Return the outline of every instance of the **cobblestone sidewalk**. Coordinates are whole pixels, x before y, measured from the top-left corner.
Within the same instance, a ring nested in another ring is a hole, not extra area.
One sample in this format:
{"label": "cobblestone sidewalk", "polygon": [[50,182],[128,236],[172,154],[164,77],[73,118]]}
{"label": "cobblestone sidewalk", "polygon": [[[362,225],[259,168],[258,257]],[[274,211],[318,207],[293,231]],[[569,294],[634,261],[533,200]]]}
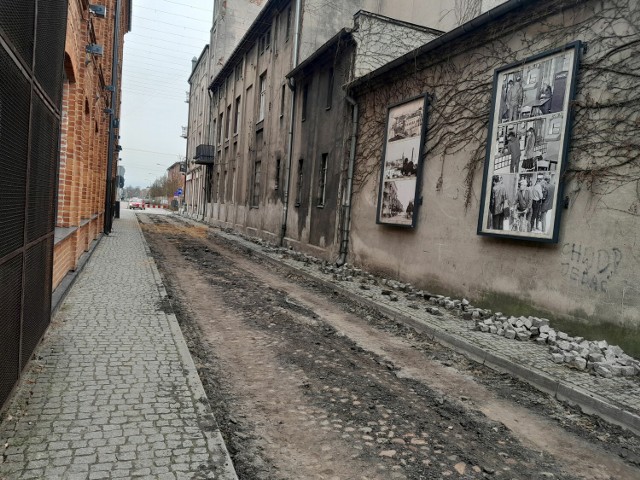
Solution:
{"label": "cobblestone sidewalk", "polygon": [[25,373],[0,425],[0,479],[100,479],[104,478],[195,479],[237,479],[236,474],[212,414],[201,383],[174,315],[164,308],[166,294],[133,212],[124,210],[111,235],[103,238],[63,304]]}
{"label": "cobblestone sidewalk", "polygon": [[580,406],[586,413],[598,415],[608,421],[622,426],[640,434],[640,383],[637,379],[596,377],[586,372],[574,370],[553,362],[546,346],[539,345],[533,342],[522,342],[478,331],[474,327],[474,321],[466,321],[457,316],[446,313],[441,316],[434,316],[422,308],[416,309],[414,303],[399,295],[396,302],[381,294],[383,287],[373,285],[367,290],[361,289],[359,283],[333,280],[332,275],[321,272],[316,264],[303,262],[230,233],[216,229],[216,234],[255,252],[267,259],[286,265],[355,299],[380,310],[391,317],[415,327],[441,342],[479,362],[497,370],[510,373],[563,401]]}

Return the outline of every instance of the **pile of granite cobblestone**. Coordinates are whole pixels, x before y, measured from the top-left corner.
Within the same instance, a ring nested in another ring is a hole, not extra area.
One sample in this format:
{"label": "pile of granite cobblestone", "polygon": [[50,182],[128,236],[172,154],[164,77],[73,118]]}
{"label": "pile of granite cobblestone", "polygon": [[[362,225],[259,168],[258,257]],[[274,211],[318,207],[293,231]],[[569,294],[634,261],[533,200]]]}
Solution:
{"label": "pile of granite cobblestone", "polygon": [[358,282],[362,290],[371,290],[371,286],[375,285],[381,288],[381,295],[387,297],[389,301],[398,301],[401,294],[409,301],[408,307],[418,310],[427,302],[426,311],[435,316],[442,316],[444,310],[457,314],[465,320],[473,320],[477,330],[517,341],[532,341],[548,347],[552,361],[578,370],[587,371],[602,377],[631,377],[640,375],[640,361],[624,353],[621,347],[610,345],[605,341],[590,341],[580,337],[573,337],[551,327],[548,319],[531,316],[506,316],[499,312],[494,313],[490,310],[475,307],[466,299],[456,299],[414,288],[411,284],[378,277],[346,263],[340,267],[328,262],[289,248],[273,247],[263,240],[252,238],[251,240],[261,245],[270,251],[309,265],[316,264],[321,272],[332,276],[336,282]]}

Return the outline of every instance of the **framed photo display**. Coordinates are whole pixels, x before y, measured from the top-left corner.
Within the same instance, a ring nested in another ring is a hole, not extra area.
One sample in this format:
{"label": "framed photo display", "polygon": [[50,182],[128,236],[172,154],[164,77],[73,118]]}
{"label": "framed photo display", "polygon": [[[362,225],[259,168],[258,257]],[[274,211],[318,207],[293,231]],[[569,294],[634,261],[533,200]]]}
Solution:
{"label": "framed photo display", "polygon": [[387,113],[385,140],[382,157],[381,177],[377,213],[377,223],[382,224],[405,227],[415,227],[419,202],[419,181],[421,177],[423,145],[425,136],[427,100],[426,94],[389,107]]}
{"label": "framed photo display", "polygon": [[581,43],[575,42],[562,47],[498,69],[494,73],[493,99],[482,189],[478,234],[550,243],[557,243],[562,202],[562,175],[564,171],[571,126],[571,101],[573,100]]}

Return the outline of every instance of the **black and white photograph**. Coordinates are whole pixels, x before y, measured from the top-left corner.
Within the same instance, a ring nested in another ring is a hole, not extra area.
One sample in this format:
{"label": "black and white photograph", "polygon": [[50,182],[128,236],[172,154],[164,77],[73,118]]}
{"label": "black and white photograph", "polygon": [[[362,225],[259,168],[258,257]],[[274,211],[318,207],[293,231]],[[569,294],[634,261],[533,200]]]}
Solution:
{"label": "black and white photograph", "polygon": [[423,120],[424,99],[420,98],[395,107],[389,110],[388,125],[388,131],[387,133],[388,143],[404,140],[413,137],[418,137],[421,135]]}
{"label": "black and white photograph", "polygon": [[379,196],[378,201],[377,223],[410,227],[415,227],[418,180],[420,173],[425,121],[426,97],[420,96],[388,108],[386,130],[386,139],[383,153]]}
{"label": "black and white photograph", "polygon": [[560,50],[546,53],[496,70],[494,77],[493,106],[483,183],[483,192],[478,228],[478,234],[517,238],[545,242],[557,242],[560,208],[558,208],[561,176],[568,147],[570,124],[570,103],[574,87],[577,65],[579,42],[575,42]]}
{"label": "black and white photograph", "polygon": [[415,201],[416,179],[390,181],[383,182],[383,189],[380,215],[383,222],[402,225],[411,225],[413,222],[413,218],[415,206]]}

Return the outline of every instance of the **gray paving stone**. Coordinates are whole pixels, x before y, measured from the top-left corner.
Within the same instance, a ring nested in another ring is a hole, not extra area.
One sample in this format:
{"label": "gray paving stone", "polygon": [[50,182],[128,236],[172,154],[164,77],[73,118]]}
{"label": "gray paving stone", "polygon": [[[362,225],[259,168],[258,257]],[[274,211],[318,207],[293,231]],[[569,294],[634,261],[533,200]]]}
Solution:
{"label": "gray paving stone", "polygon": [[36,360],[30,363],[7,410],[11,419],[0,424],[0,452],[7,456],[0,466],[0,478],[110,478],[131,478],[135,476],[154,478],[177,478],[171,470],[171,458],[188,479],[203,473],[190,467],[197,462],[192,451],[185,452],[184,458],[171,457],[171,448],[180,448],[183,432],[190,432],[201,445],[208,445],[205,455],[211,465],[229,465],[214,472],[204,472],[224,480],[237,479],[219,432],[209,432],[199,426],[211,423],[211,410],[197,405],[195,400],[206,396],[175,318],[158,307],[165,293],[160,278],[133,213],[123,210],[121,219],[115,221],[112,234],[102,239],[79,276],[36,352]]}

